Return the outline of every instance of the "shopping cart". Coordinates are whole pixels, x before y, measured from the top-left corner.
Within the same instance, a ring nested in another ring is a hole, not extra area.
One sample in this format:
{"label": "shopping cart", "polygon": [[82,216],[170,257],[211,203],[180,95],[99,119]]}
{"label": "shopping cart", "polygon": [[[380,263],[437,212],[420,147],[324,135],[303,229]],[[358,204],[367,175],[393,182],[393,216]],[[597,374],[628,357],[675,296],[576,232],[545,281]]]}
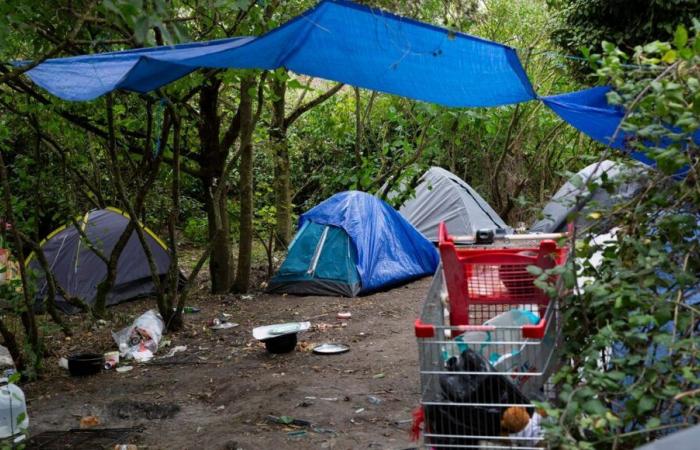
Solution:
{"label": "shopping cart", "polygon": [[[554,355],[560,335],[558,305],[534,284],[535,276],[526,270],[528,265],[537,265],[544,270],[566,262],[567,249],[550,240],[505,241],[487,246],[460,246],[440,224],[439,242],[442,261],[431,286],[420,317],[415,323],[415,331],[418,342],[422,395],[421,401],[424,417],[424,445],[429,448],[502,448],[537,449],[543,440],[538,422],[542,420],[531,401],[548,399],[553,394],[546,382],[556,367]],[[549,281],[557,284],[557,278],[553,277]]]}

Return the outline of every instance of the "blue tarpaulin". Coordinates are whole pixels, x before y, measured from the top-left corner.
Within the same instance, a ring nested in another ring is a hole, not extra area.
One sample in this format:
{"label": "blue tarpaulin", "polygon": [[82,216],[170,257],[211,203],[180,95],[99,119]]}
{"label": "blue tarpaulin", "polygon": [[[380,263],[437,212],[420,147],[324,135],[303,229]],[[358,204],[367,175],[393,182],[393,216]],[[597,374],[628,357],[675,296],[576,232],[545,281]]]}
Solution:
{"label": "blue tarpaulin", "polygon": [[302,229],[307,222],[316,224],[333,226],[344,230],[350,238],[357,259],[355,264],[360,278],[361,286],[360,293],[365,293],[394,286],[417,278],[434,274],[439,261],[439,257],[433,245],[395,210],[377,197],[358,191],[349,191],[336,194],[300,216],[299,228]]}
{"label": "blue tarpaulin", "polygon": [[[146,93],[176,80],[199,68],[240,68],[273,69],[283,67],[298,73],[346,83],[360,87],[453,107],[497,106],[537,99],[536,95],[514,49],[498,43],[456,32],[343,0],[325,0],[298,17],[259,37],[241,37],[212,41],[47,60],[26,73],[34,82],[60,98],[73,101],[90,100],[117,89]],[[627,147],[629,135],[622,131],[611,141],[624,116],[624,111],[607,103],[608,87],[597,87],[577,92],[539,98],[563,119],[597,141],[628,152],[634,158],[652,166],[656,163],[646,155]],[[700,144],[700,131],[693,137]]]}
{"label": "blue tarpaulin", "polygon": [[[635,150],[630,141],[635,140],[635,136],[619,128],[625,114],[625,110],[618,106],[609,104],[607,100],[607,94],[611,91],[610,87],[603,86],[570,93],[543,97],[539,98],[561,118],[580,131],[597,141],[616,149],[625,151],[633,158],[647,165],[655,166],[655,161],[642,152]],[[693,139],[696,144],[700,144],[700,131],[696,131],[693,135]],[[667,146],[671,142],[663,142],[658,146],[663,147]],[[683,175],[687,168],[681,171],[676,175]]]}
{"label": "blue tarpaulin", "polygon": [[497,43],[401,17],[387,12],[339,0],[325,0],[300,16],[257,38],[247,37],[200,43],[47,60],[26,73],[34,82],[58,97],[68,100],[90,100],[117,89],[144,93],[165,85],[199,68],[244,68],[273,69],[283,67],[302,74],[334,80],[360,87],[450,106],[494,106],[531,100],[537,98],[514,49]]}

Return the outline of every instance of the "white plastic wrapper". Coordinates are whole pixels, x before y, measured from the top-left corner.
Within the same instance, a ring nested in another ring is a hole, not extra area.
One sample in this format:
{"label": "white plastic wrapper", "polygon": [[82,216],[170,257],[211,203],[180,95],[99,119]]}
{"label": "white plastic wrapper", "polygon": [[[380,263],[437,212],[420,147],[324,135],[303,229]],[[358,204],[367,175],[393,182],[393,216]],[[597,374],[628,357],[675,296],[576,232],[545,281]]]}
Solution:
{"label": "white plastic wrapper", "polygon": [[164,323],[159,313],[155,310],[149,310],[137,318],[132,325],[112,333],[113,338],[119,347],[121,357],[129,359],[134,359],[139,362],[144,362],[150,360],[157,351],[161,340],[164,328]]}

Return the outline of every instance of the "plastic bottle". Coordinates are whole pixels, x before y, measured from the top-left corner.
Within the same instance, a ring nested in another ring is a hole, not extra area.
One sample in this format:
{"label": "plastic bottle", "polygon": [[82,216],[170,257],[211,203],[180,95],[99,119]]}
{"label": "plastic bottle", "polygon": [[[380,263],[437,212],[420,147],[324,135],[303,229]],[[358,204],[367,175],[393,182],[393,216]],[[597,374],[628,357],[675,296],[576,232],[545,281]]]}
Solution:
{"label": "plastic bottle", "polygon": [[11,437],[19,434],[28,428],[29,422],[26,405],[25,396],[22,390],[16,385],[8,382],[8,378],[0,378],[0,439]]}

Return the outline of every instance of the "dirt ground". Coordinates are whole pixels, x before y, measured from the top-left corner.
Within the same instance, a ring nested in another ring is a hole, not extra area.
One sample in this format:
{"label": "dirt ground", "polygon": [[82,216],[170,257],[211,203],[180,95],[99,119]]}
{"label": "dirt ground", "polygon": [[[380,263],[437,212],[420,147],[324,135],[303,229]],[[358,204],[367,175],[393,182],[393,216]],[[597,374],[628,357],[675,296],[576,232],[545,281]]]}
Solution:
{"label": "dirt ground", "polygon": [[[169,359],[134,366],[134,370],[124,373],[109,371],[88,378],[74,378],[58,367],[57,358],[73,352],[114,350],[109,334],[152,306],[150,302],[142,300],[112,308],[115,318],[106,324],[86,325],[81,317],[71,317],[73,324],[84,324],[83,330],[67,340],[58,332],[48,339],[57,352],[46,361],[49,369],[43,379],[22,386],[28,398],[31,436],[36,436],[45,431],[77,428],[81,417],[95,415],[103,428],[143,426],[143,431],[125,440],[141,449],[356,449],[360,448],[403,449],[416,447],[409,437],[411,413],[419,401],[418,359],[413,324],[431,281],[427,278],[402,287],[363,298],[307,297],[265,295],[243,296],[200,296],[189,303],[203,308],[201,312],[187,315],[187,329],[164,337],[170,348],[186,344],[187,350]],[[295,352],[282,355],[269,354],[251,335],[252,328],[259,325],[297,320],[311,320],[313,329],[301,335]],[[346,343],[352,348],[348,353],[330,356],[314,355],[309,348],[322,341]],[[208,329],[208,322],[223,313],[231,314],[229,320],[239,324],[237,328],[215,331]],[[288,416],[310,422],[311,426],[298,426],[273,423],[265,418],[270,415]],[[343,328],[335,315],[342,311],[351,311],[352,317]],[[94,444],[86,444],[75,448],[96,448]],[[167,354],[167,346],[158,355]]]}

